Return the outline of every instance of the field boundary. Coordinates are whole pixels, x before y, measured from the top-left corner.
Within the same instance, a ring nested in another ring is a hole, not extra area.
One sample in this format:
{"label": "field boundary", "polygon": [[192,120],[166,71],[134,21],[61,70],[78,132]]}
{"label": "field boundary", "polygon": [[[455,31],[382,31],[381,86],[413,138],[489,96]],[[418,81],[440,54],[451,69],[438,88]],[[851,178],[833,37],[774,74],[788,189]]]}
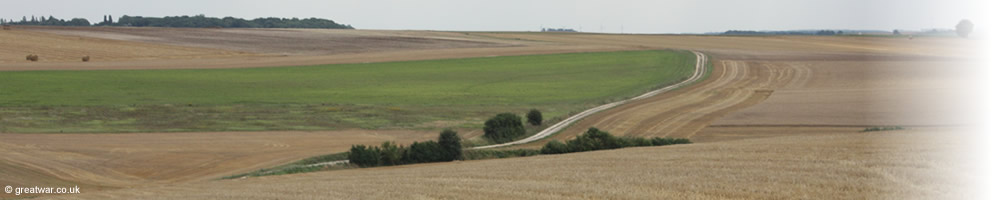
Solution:
{"label": "field boundary", "polygon": [[610,103],[599,106],[586,110],[561,121],[529,137],[519,140],[506,143],[468,148],[475,150],[502,147],[533,142],[547,137],[550,135],[557,133],[576,122],[588,116],[623,104],[647,98],[696,82],[702,78],[706,71],[705,64],[707,61],[706,57],[703,53],[695,51],[690,51],[696,55],[696,61],[695,70],[689,78],[681,82],[674,84],[628,99]]}

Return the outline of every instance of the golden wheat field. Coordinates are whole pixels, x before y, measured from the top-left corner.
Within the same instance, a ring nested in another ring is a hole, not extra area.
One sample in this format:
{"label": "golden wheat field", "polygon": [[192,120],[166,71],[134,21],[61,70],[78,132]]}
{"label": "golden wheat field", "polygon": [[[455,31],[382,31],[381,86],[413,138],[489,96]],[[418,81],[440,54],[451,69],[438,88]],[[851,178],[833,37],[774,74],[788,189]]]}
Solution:
{"label": "golden wheat field", "polygon": [[862,133],[843,130],[838,133],[806,136],[802,135],[662,147],[635,148],[537,157],[431,164],[322,172],[318,173],[142,187],[65,197],[71,199],[321,199],[639,199],[952,199],[969,199],[970,186],[966,180],[973,177],[973,166],[961,161],[972,155],[962,149],[971,143],[960,129],[930,128],[899,131]]}

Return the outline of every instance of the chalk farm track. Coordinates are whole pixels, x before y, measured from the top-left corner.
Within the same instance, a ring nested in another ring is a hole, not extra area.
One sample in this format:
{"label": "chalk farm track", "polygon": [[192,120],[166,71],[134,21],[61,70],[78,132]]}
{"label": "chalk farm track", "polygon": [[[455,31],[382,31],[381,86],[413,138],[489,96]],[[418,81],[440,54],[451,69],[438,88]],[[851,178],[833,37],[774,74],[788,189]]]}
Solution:
{"label": "chalk farm track", "polygon": [[[494,160],[441,163],[225,180],[218,177],[278,165],[310,156],[347,150],[350,144],[373,144],[390,139],[398,143],[435,138],[435,131],[406,130],[376,131],[359,130],[316,132],[77,134],[0,134],[0,185],[10,184],[50,186],[79,185],[83,194],[43,196],[61,199],[335,199],[379,198],[400,199],[579,199],[583,198],[680,199],[969,199],[974,192],[968,181],[976,170],[966,161],[975,156],[967,151],[975,95],[969,91],[977,82],[969,77],[974,70],[979,41],[945,37],[867,37],[632,35],[600,34],[402,31],[225,30],[158,29],[57,29],[15,26],[13,31],[0,31],[0,70],[86,70],[119,69],[228,68],[370,62],[643,49],[678,49],[700,51],[709,56],[714,69],[702,82],[596,113],[541,141],[504,148],[536,148],[553,139],[566,140],[593,126],[617,135],[687,137],[695,144]],[[275,42],[308,41],[324,38],[393,37],[384,45],[356,47],[352,50],[309,50],[283,44],[263,45],[259,50],[234,41],[197,45],[198,37],[220,37],[231,34],[252,37],[280,35]],[[904,126],[906,130],[858,133],[868,126]],[[92,62],[83,63],[77,59],[93,45],[109,52],[91,54]],[[26,53],[17,49],[29,49],[42,56],[42,62],[24,62]],[[465,131],[464,138],[478,137],[478,131]]]}

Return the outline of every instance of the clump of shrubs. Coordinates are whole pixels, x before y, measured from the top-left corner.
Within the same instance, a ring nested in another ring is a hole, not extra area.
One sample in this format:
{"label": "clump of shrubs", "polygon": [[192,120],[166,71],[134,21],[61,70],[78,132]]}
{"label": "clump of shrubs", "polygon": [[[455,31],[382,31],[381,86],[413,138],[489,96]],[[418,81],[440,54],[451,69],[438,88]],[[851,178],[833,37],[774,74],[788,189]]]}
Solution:
{"label": "clump of shrubs", "polygon": [[444,162],[462,159],[462,152],[461,139],[455,131],[449,129],[441,132],[437,142],[433,141],[415,142],[407,147],[399,146],[392,142],[385,142],[380,146],[353,145],[348,154],[349,162],[362,167],[388,166],[397,165],[434,162]]}
{"label": "clump of shrubs", "polygon": [[521,157],[525,157],[532,156],[540,154],[540,151],[536,149],[524,149],[502,150],[492,150],[485,149],[481,150],[466,150],[463,154],[463,160],[471,160],[494,159],[502,158]]}
{"label": "clump of shrubs", "polygon": [[543,118],[542,114],[539,110],[535,109],[532,109],[527,113],[526,117],[529,123],[534,126],[538,126],[542,124],[543,120]]}
{"label": "clump of shrubs", "polygon": [[678,144],[690,144],[691,140],[684,138],[662,138],[658,137],[650,139],[634,137],[616,137],[608,133],[595,128],[590,128],[587,132],[570,140],[565,143],[554,140],[546,144],[541,150],[541,154],[557,154],[579,152],[599,150],[624,148],[627,147],[658,146]]}
{"label": "clump of shrubs", "polygon": [[586,132],[564,143],[559,141],[551,141],[539,150],[529,149],[501,150],[463,150],[460,138],[455,131],[448,129],[441,132],[437,141],[415,142],[407,147],[401,146],[391,142],[385,142],[379,146],[354,145],[348,153],[349,162],[360,167],[373,167],[435,162],[446,162],[456,160],[472,160],[532,156],[540,154],[557,154],[623,148],[629,147],[658,146],[678,144],[688,144],[692,142],[685,138],[665,138],[657,137],[650,139],[635,137],[617,137],[596,128],[591,128]]}
{"label": "clump of shrubs", "polygon": [[349,162],[357,165],[363,167],[379,166],[381,164],[380,149],[377,147],[370,147],[363,145],[353,145],[349,152],[349,157],[348,155]]}
{"label": "clump of shrubs", "polygon": [[26,60],[34,62],[38,61],[39,59],[38,55],[32,54],[26,56]]}
{"label": "clump of shrubs", "polygon": [[486,121],[483,128],[485,138],[490,140],[495,143],[502,143],[512,141],[525,135],[525,129],[520,116],[510,113],[501,113]]}

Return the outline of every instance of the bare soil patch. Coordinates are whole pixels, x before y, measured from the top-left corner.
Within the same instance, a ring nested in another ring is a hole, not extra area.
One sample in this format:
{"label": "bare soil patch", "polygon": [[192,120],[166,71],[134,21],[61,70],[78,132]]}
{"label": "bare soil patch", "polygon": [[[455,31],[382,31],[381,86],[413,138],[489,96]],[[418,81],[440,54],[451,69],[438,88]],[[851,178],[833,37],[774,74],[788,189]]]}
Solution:
{"label": "bare soil patch", "polygon": [[67,62],[37,63],[13,63],[0,66],[0,71],[51,70],[116,70],[139,69],[192,69],[225,68],[277,67],[353,63],[365,63],[462,58],[547,54],[635,50],[637,49],[617,46],[547,45],[544,46],[484,48],[442,49],[420,50],[408,50],[351,54],[344,54],[309,56],[292,56],[266,55],[244,56],[228,58],[174,59],[146,60],[130,60],[99,62],[81,62],[77,61]]}
{"label": "bare soil patch", "polygon": [[[160,45],[140,42],[61,35],[20,29],[19,26],[12,30],[0,31],[0,70],[13,66],[50,65],[57,63],[67,63],[89,65],[106,61],[147,61],[157,59],[191,59],[224,58],[247,56],[239,52],[216,49]],[[39,62],[32,62],[25,60],[25,55],[34,54],[39,56]],[[85,56],[91,56],[91,62],[84,63],[80,60]]]}
{"label": "bare soil patch", "polygon": [[206,48],[263,54],[292,55],[320,55],[374,52],[400,50],[489,47],[518,46],[515,43],[470,36],[457,33],[430,32],[424,33],[408,31],[331,30],[325,29],[227,29],[205,28],[163,28],[141,27],[26,27],[26,30],[77,36],[181,46]]}
{"label": "bare soil patch", "polygon": [[[180,69],[269,67],[400,61],[499,56],[653,49],[616,45],[602,45],[570,44],[491,37],[468,33],[427,31],[340,30],[294,29],[216,29],[194,28],[140,28],[118,27],[45,27],[19,26],[13,31],[6,31],[0,34],[6,44],[0,47],[0,71],[19,70],[98,70],[121,69]],[[28,62],[22,58],[29,54],[41,55],[41,62]],[[89,62],[80,62],[81,57],[88,55],[93,59]]]}

